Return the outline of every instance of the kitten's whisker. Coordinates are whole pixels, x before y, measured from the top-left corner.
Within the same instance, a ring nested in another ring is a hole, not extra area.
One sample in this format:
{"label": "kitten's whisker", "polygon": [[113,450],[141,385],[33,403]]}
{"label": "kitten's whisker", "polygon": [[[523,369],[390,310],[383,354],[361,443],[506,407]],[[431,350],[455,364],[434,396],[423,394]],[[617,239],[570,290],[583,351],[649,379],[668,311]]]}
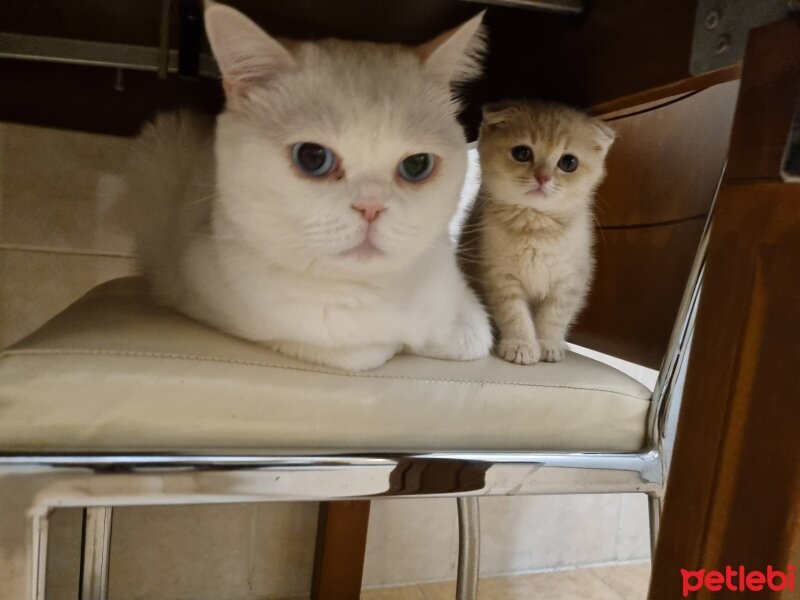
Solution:
{"label": "kitten's whisker", "polygon": [[188,201],[186,202],[184,206],[191,206],[199,204],[204,203],[217,198],[221,196],[221,192],[216,192],[207,196]]}
{"label": "kitten's whisker", "polygon": [[598,231],[600,235],[600,239],[603,244],[606,242],[604,232],[605,234],[602,224],[597,216],[593,210],[591,212],[592,217],[596,224],[596,231]]}
{"label": "kitten's whisker", "polygon": [[486,230],[486,226],[483,224],[474,224],[472,225],[467,225],[457,230],[461,234],[479,232]]}
{"label": "kitten's whisker", "polygon": [[471,240],[460,242],[459,241],[458,248],[467,251],[473,251],[477,250],[480,244],[480,239],[474,239],[476,240]]}
{"label": "kitten's whisker", "polygon": [[485,264],[485,261],[483,261],[479,259],[470,259],[463,257],[459,257],[459,262],[462,264],[480,265]]}
{"label": "kitten's whisker", "polygon": [[602,195],[596,194],[594,204],[594,208],[600,212],[606,213],[602,211],[608,210],[612,207],[610,205],[607,201]]}

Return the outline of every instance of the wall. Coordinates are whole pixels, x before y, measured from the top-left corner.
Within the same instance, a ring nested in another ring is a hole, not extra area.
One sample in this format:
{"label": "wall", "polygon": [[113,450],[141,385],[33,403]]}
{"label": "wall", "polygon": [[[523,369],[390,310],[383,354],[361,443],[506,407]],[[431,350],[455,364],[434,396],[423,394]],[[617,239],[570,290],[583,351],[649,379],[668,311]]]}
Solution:
{"label": "wall", "polygon": [[[134,272],[131,243],[115,214],[115,202],[120,193],[130,139],[9,124],[0,124],[0,345],[5,346],[21,338],[99,282]],[[316,504],[278,504],[141,508],[115,510],[111,572],[111,599],[254,599],[302,595],[308,593],[316,522]],[[647,558],[647,504],[642,496],[597,496],[492,498],[482,500],[483,540],[482,573],[489,575]],[[454,578],[457,536],[455,502],[451,500],[376,500],[372,507],[364,585],[375,586]],[[52,600],[74,599],[78,573],[80,512],[64,509],[54,514],[49,577]],[[652,374],[630,366],[634,374],[652,378]]]}

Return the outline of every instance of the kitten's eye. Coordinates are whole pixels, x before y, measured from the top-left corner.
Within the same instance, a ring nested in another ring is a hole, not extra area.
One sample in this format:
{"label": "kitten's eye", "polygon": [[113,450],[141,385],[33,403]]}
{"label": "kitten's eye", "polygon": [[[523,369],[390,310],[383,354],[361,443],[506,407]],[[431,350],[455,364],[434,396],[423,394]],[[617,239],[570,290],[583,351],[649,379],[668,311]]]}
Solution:
{"label": "kitten's eye", "polygon": [[513,158],[518,162],[528,162],[532,160],[533,156],[533,152],[531,148],[523,145],[519,145],[512,148],[511,153]]}
{"label": "kitten's eye", "polygon": [[295,165],[305,174],[312,177],[322,177],[330,173],[335,166],[335,155],[331,150],[321,145],[309,142],[301,142],[295,144],[292,148],[292,158]]}
{"label": "kitten's eye", "polygon": [[568,154],[564,154],[560,159],[558,163],[559,168],[566,172],[574,172],[577,168],[579,163],[578,159],[574,155]]}
{"label": "kitten's eye", "polygon": [[423,180],[429,176],[433,171],[435,162],[432,154],[428,153],[419,153],[407,157],[400,162],[397,169],[398,174],[404,179],[410,182],[418,182]]}

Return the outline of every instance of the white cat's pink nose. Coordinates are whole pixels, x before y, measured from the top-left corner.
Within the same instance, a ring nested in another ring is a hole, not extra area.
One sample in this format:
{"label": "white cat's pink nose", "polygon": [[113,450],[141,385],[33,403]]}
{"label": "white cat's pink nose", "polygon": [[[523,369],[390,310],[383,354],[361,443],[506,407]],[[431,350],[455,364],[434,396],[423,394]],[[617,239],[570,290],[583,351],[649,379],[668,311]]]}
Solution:
{"label": "white cat's pink nose", "polygon": [[352,208],[358,211],[367,222],[370,223],[376,219],[380,213],[386,209],[384,204],[378,201],[367,201],[363,202],[353,203]]}
{"label": "white cat's pink nose", "polygon": [[543,186],[551,180],[550,176],[544,173],[536,173],[535,177],[538,182],[541,186]]}

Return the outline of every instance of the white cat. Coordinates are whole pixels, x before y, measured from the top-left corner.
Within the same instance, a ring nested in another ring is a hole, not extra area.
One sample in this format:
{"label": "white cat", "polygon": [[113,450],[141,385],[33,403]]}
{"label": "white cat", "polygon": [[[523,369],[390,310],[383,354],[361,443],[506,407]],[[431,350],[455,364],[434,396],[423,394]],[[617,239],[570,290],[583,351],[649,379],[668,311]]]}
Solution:
{"label": "white cat", "polygon": [[492,336],[485,311],[461,276],[446,228],[457,208],[467,163],[466,143],[449,85],[476,76],[483,44],[478,17],[420,47],[331,41],[280,43],[235,9],[213,3],[205,12],[206,30],[223,78],[228,105],[215,124],[186,113],[163,115],[144,130],[133,160],[129,191],[141,265],[157,299],[217,328],[256,341],[287,355],[348,370],[376,368],[401,350],[442,359],[471,360],[487,356]]}

